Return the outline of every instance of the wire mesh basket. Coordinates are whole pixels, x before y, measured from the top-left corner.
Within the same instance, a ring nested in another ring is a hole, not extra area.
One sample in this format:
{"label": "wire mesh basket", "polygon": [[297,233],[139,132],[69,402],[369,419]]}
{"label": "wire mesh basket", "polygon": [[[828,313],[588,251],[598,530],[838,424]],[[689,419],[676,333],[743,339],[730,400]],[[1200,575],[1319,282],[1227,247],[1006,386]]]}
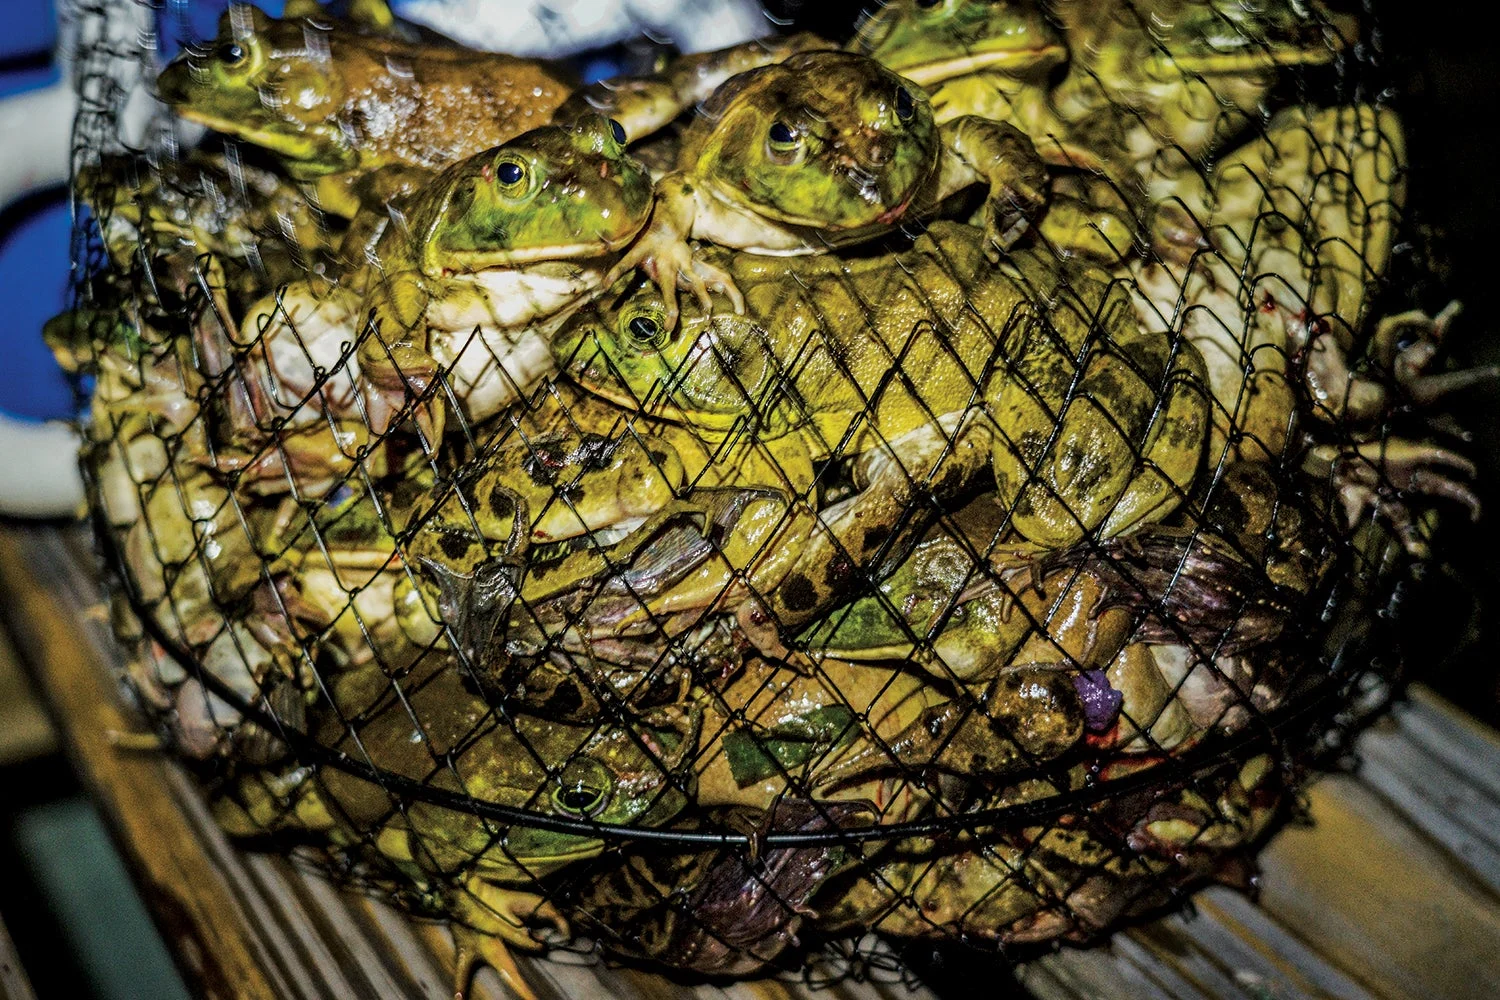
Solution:
{"label": "wire mesh basket", "polygon": [[[242,6],[157,78],[172,17],[125,1],[77,9],[76,305],[47,336],[87,394],[85,469],[94,524],[115,578],[117,631],[138,652],[128,682],[172,746],[198,766],[231,833],[314,845],[331,869],[470,928],[475,951],[503,966],[506,949],[575,940],[705,973],[745,975],[867,933],[992,947],[1098,935],[1212,877],[1232,878],[1313,761],[1382,699],[1400,668],[1389,616],[1443,505],[1476,507],[1465,461],[1428,430],[1421,408],[1477,377],[1436,363],[1451,313],[1406,312],[1387,276],[1404,200],[1405,150],[1369,19],[1316,5],[1056,1],[1048,6],[893,3],[861,22],[846,45],[792,35],[579,89],[556,67],[455,50],[396,25],[294,10],[281,22]],[[629,250],[660,238],[681,199],[699,198],[685,258]],[[735,245],[714,212],[802,242]],[[1009,18],[1012,50],[996,56],[979,16]],[[878,209],[875,223],[827,222],[852,200]],[[523,96],[496,109],[496,81],[526,81]],[[482,91],[486,115],[453,93]]]}

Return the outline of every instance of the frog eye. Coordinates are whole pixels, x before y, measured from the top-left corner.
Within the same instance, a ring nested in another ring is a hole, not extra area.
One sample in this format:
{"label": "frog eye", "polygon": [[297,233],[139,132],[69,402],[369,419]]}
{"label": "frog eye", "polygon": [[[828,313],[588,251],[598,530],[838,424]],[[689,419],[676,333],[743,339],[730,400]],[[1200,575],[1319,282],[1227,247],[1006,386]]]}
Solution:
{"label": "frog eye", "polygon": [[225,66],[234,67],[243,64],[248,58],[249,53],[246,48],[237,42],[226,42],[216,48],[214,54],[216,59]]}
{"label": "frog eye", "polygon": [[503,192],[512,193],[524,187],[527,180],[528,172],[525,164],[512,159],[506,159],[499,162],[495,165],[494,174],[497,185]]}
{"label": "frog eye", "polygon": [[592,817],[602,811],[607,805],[613,790],[613,781],[607,770],[593,759],[579,758],[568,763],[558,778],[558,785],[552,792],[553,803],[559,811],[568,815]]}
{"label": "frog eye", "polygon": [[904,87],[897,89],[895,100],[895,110],[898,119],[903,122],[910,122],[915,115],[916,109],[915,100],[909,91]]}
{"label": "frog eye", "polygon": [[767,131],[767,146],[773,160],[783,163],[791,163],[802,146],[802,139],[797,130],[781,121],[774,121]]}
{"label": "frog eye", "polygon": [[626,144],[627,140],[627,134],[622,124],[616,120],[611,118],[609,122],[612,134],[616,142],[622,146]]}
{"label": "frog eye", "polygon": [[660,316],[654,313],[639,313],[628,318],[624,325],[630,339],[641,349],[658,350],[667,342],[668,335]]}

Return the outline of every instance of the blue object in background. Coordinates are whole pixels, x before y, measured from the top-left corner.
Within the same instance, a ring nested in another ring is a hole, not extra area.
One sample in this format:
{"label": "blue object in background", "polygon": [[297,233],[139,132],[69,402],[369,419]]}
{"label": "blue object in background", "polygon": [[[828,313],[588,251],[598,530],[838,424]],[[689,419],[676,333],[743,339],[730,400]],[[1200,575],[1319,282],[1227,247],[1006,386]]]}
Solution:
{"label": "blue object in background", "polygon": [[[40,338],[41,324],[66,306],[69,269],[70,217],[61,191],[53,198],[33,200],[0,213],[0,302],[3,306],[3,320],[0,324],[0,349],[5,377],[0,380],[0,410],[13,416],[40,419],[69,417],[75,406],[71,388]],[[50,57],[56,42],[55,12],[50,0],[13,0],[5,6],[6,30],[0,33],[0,99],[55,84],[61,77]]]}

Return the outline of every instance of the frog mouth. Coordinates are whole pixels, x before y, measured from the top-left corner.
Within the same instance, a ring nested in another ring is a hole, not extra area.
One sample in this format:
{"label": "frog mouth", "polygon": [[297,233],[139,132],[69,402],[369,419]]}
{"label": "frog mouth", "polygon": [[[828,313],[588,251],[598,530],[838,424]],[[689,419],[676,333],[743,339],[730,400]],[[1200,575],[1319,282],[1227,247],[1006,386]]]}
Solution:
{"label": "frog mouth", "polygon": [[1059,64],[1066,59],[1067,53],[1063,46],[1052,44],[1033,48],[966,53],[949,59],[904,68],[892,67],[902,76],[924,87],[955,78],[989,70],[1018,69],[1040,69]]}

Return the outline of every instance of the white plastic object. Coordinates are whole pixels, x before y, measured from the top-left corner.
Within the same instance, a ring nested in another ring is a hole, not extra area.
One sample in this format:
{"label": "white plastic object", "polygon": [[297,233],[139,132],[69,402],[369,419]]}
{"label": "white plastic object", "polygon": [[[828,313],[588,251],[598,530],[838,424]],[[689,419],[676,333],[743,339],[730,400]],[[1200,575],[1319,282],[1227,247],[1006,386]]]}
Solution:
{"label": "white plastic object", "polygon": [[[83,487],[77,461],[79,442],[75,429],[62,422],[34,423],[18,420],[0,414],[0,514],[27,517],[75,517],[83,501]],[[28,92],[0,101],[0,208],[33,193],[64,184],[68,181],[71,131],[76,104],[71,85],[65,80],[46,89]],[[41,336],[40,331],[16,331],[17,336]]]}
{"label": "white plastic object", "polygon": [[723,48],[766,35],[773,27],[757,0],[535,0],[499,3],[491,0],[399,0],[394,6],[401,17],[426,26],[473,47],[521,56],[559,58],[628,40],[643,33],[676,44],[681,51],[691,53]]}

